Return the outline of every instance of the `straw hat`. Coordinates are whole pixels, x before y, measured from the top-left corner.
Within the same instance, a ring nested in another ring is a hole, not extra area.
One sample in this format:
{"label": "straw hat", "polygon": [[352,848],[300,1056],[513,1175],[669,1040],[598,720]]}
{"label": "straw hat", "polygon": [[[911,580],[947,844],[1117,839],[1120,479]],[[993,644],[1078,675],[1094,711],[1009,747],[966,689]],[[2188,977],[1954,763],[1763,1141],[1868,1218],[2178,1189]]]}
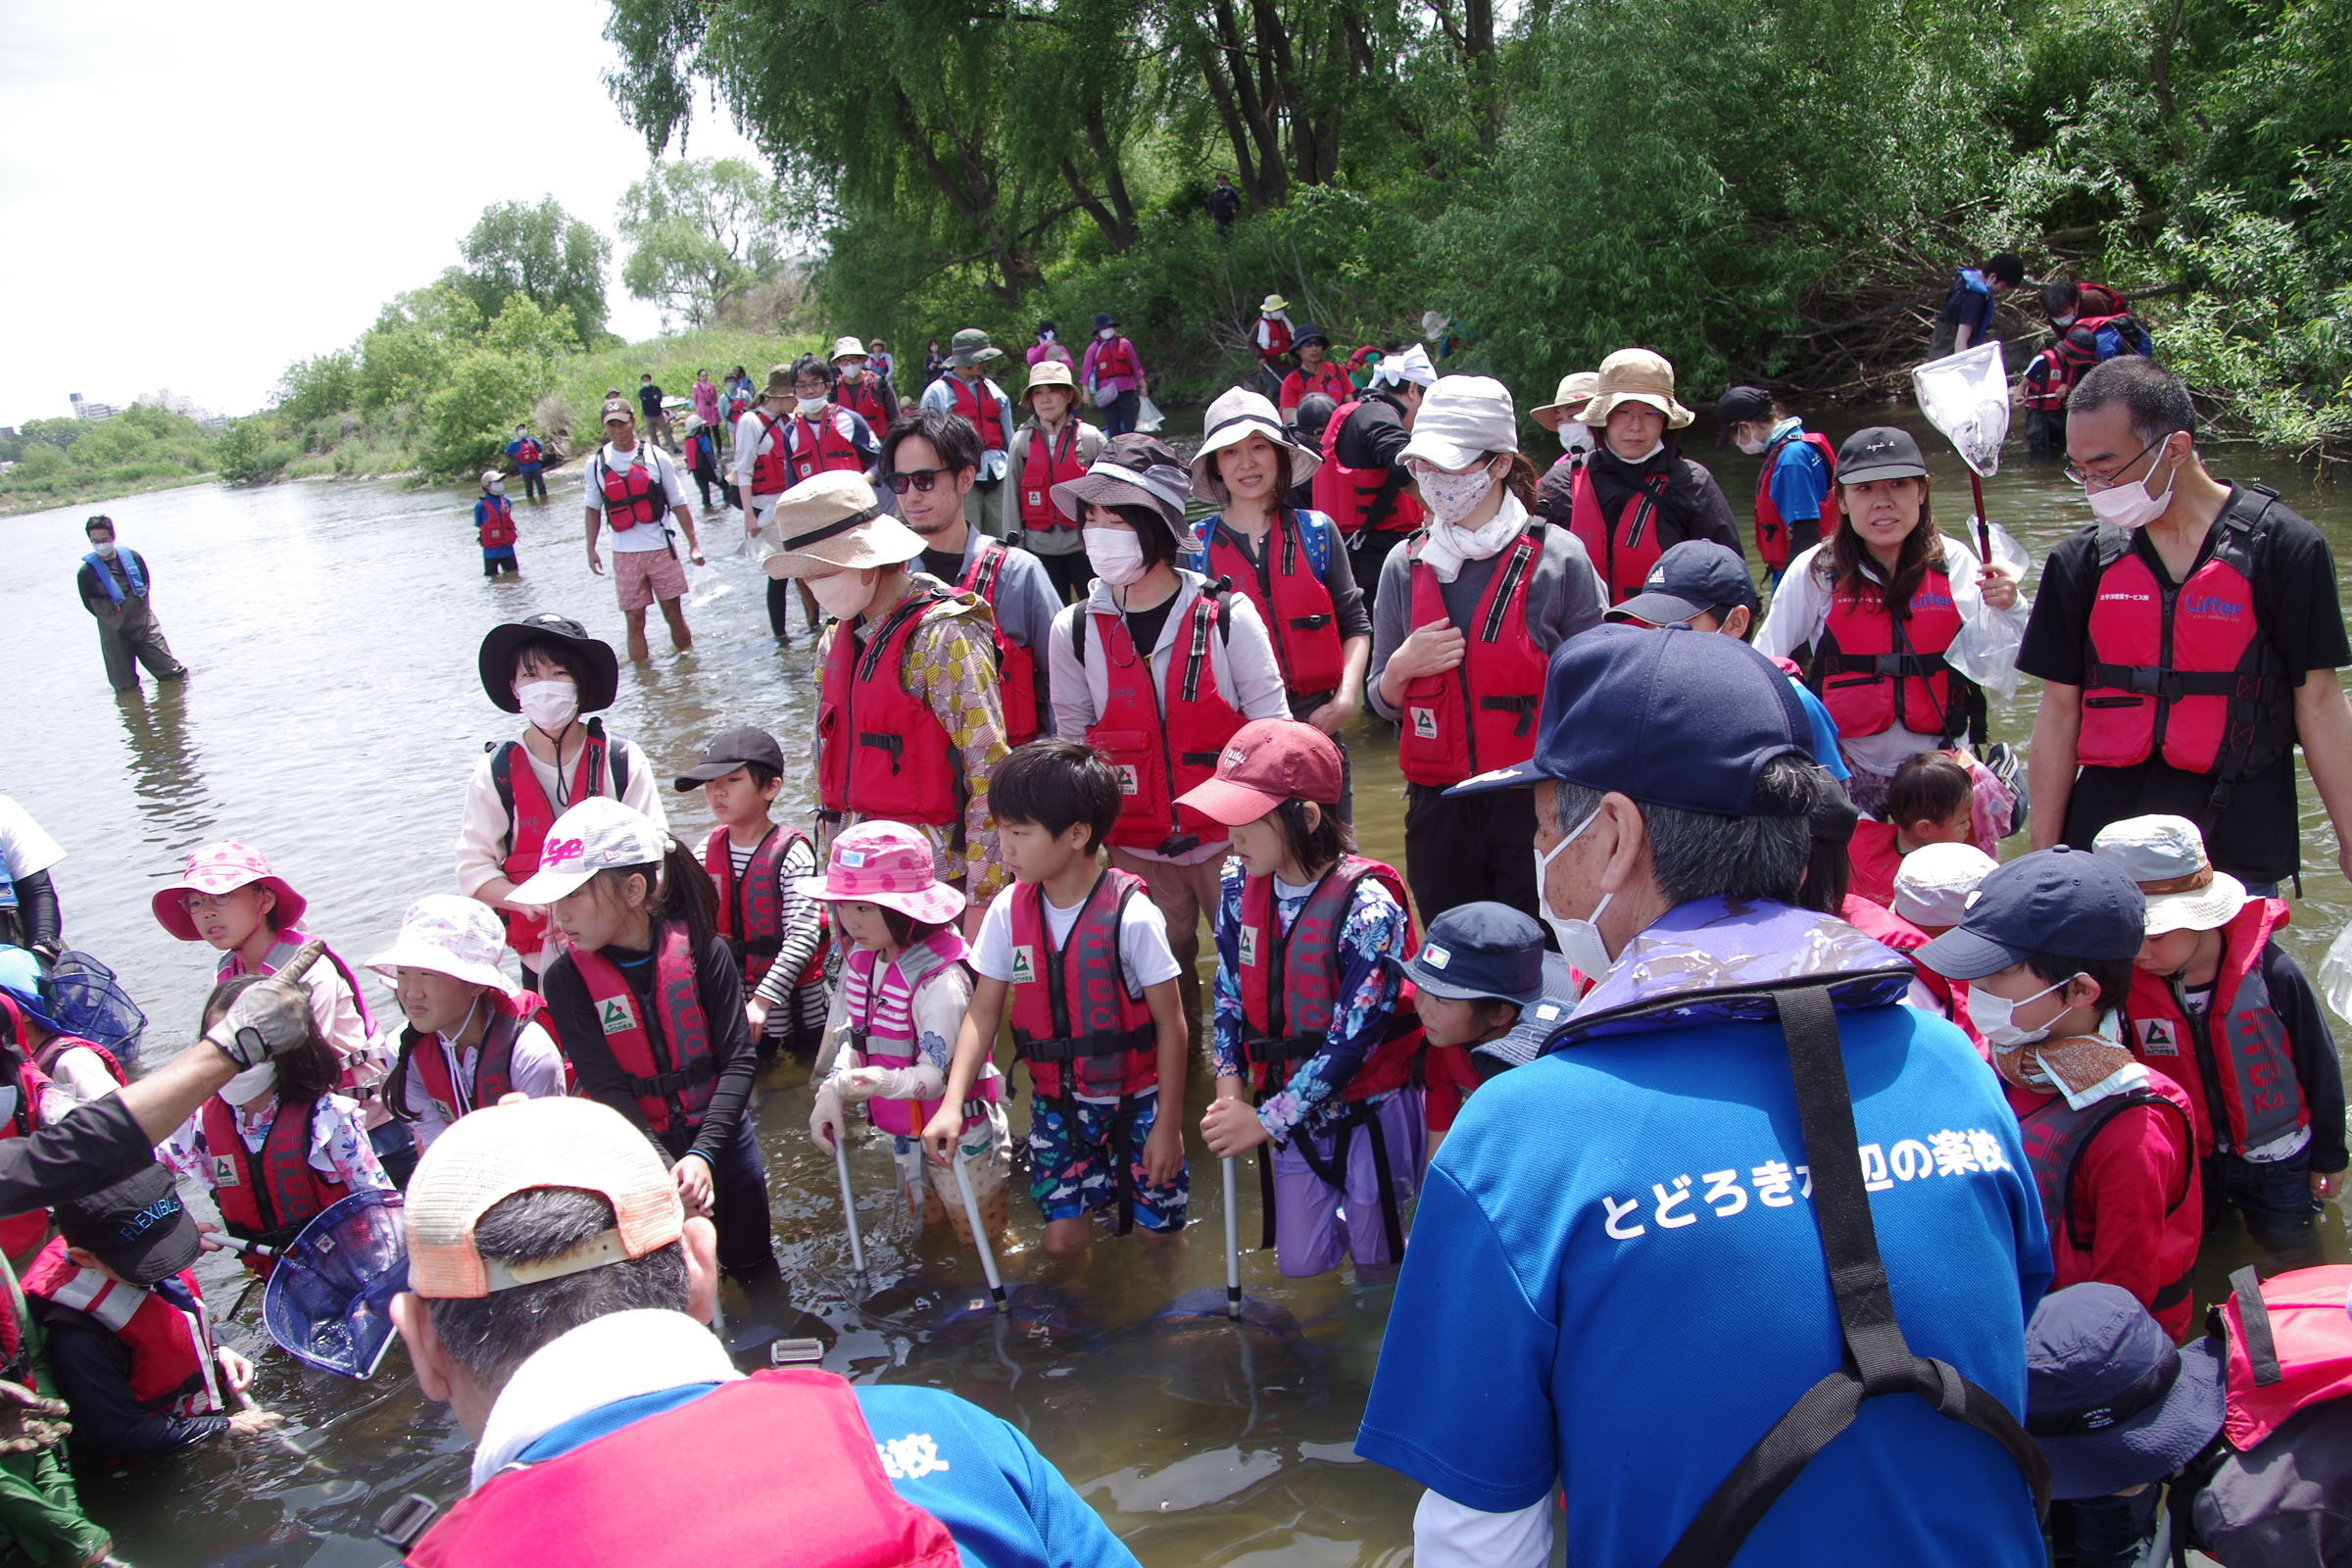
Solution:
{"label": "straw hat", "polygon": [[1594,426],[1604,426],[1610,414],[1623,403],[1639,403],[1666,415],[1668,428],[1682,429],[1693,422],[1694,415],[1675,399],[1675,373],[1671,363],[1661,356],[1643,349],[1624,349],[1611,354],[1602,363],[1597,374],[1593,397],[1581,416],[1582,422]]}
{"label": "straw hat", "polygon": [[1288,302],[1286,298],[1278,294],[1269,293],[1261,304],[1261,314],[1273,314],[1287,310]]}
{"label": "straw hat", "polygon": [[952,340],[949,363],[952,368],[966,368],[989,359],[1000,357],[1001,351],[992,346],[985,330],[976,328],[965,328],[956,332]]}
{"label": "straw hat", "polygon": [[1256,435],[1264,437],[1289,455],[1292,484],[1306,482],[1321,465],[1321,453],[1296,440],[1295,433],[1283,424],[1274,405],[1260,393],[1237,386],[1221,394],[1209,407],[1204,416],[1204,438],[1190,466],[1193,494],[1224,505],[1231,496],[1214,464],[1214,454]]}
{"label": "straw hat", "polygon": [[1042,387],[1057,387],[1071,391],[1075,396],[1076,386],[1070,366],[1066,358],[1046,358],[1031,366],[1027,384],[1022,393],[1022,402],[1027,403],[1034,392]]}
{"label": "straw hat", "polygon": [[1553,403],[1530,409],[1530,416],[1540,425],[1556,433],[1574,410],[1580,409],[1590,402],[1598,388],[1599,379],[1597,371],[1577,371],[1564,376],[1558,384]]}
{"label": "straw hat", "polygon": [[898,518],[885,514],[870,484],[861,474],[844,469],[820,473],[784,491],[770,514],[769,523],[783,543],[781,551],[764,561],[766,574],[778,578],[820,576],[841,570],[899,565],[921,555],[923,540]]}

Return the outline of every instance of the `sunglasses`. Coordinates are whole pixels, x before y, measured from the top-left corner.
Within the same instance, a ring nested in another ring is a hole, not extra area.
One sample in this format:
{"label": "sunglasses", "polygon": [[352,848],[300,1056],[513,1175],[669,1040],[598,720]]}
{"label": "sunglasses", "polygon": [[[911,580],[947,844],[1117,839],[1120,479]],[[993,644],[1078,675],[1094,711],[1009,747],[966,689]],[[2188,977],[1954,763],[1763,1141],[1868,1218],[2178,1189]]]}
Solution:
{"label": "sunglasses", "polygon": [[894,494],[904,496],[910,488],[921,493],[930,493],[943,477],[954,473],[955,469],[939,467],[895,472],[887,476],[885,482]]}

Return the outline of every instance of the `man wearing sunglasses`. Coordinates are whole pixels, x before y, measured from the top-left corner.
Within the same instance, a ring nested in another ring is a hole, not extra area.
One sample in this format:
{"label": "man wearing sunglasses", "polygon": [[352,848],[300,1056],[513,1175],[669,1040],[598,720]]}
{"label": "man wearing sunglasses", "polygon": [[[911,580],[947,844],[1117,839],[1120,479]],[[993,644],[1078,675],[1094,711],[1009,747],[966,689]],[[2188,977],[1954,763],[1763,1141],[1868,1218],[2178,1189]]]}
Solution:
{"label": "man wearing sunglasses", "polygon": [[2351,662],[2330,551],[2318,530],[2267,490],[2212,477],[2195,453],[2193,408],[2185,385],[2148,359],[2131,355],[2095,366],[2068,397],[2068,476],[2084,489],[2097,525],[2067,538],[2047,559],[2017,664],[2045,683],[2030,749],[2034,849],[2064,843],[2084,851],[2107,823],[2151,812],[2182,815],[2199,824],[2211,863],[2267,896],[2299,871],[2300,837],[2293,759],[2298,743],[2337,836],[2337,864],[2352,875],[2352,719],[2334,670]]}

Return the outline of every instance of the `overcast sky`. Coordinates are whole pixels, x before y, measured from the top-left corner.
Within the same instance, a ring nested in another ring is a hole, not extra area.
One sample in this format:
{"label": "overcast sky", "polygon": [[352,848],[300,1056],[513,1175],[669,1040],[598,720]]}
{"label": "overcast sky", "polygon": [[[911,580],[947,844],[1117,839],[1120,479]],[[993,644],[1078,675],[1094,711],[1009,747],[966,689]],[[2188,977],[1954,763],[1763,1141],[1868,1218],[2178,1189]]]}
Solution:
{"label": "overcast sky", "polygon": [[[486,204],[553,196],[611,237],[619,196],[648,164],[643,141],[623,123],[601,79],[613,52],[600,34],[609,9],[597,0],[417,0],[396,7],[243,0],[221,7],[136,0],[79,7],[0,1],[0,421],[67,415],[70,392],[116,404],[165,386],[226,414],[262,407],[288,361],[351,342],[392,294],[427,283],[459,259],[456,245]],[[609,287],[612,329],[635,339],[659,330],[655,309],[625,297],[616,248]],[[754,155],[723,115],[695,124],[690,150],[698,156]]]}

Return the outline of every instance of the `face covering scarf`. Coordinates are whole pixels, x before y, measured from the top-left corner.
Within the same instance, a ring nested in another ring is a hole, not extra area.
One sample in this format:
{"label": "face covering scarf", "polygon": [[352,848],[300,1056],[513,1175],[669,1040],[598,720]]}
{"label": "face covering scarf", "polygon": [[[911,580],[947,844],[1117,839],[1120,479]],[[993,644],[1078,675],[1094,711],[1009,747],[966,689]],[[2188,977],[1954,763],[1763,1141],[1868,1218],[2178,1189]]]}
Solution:
{"label": "face covering scarf", "polygon": [[[1528,522],[1526,510],[1516,497],[1506,493],[1494,516],[1476,529],[1465,530],[1439,514],[1428,481],[1424,481],[1423,496],[1431,505],[1434,516],[1419,559],[1430,567],[1441,583],[1454,582],[1466,562],[1492,558],[1511,543]],[[1471,502],[1472,509],[1484,495],[1486,486],[1481,486]]]}

